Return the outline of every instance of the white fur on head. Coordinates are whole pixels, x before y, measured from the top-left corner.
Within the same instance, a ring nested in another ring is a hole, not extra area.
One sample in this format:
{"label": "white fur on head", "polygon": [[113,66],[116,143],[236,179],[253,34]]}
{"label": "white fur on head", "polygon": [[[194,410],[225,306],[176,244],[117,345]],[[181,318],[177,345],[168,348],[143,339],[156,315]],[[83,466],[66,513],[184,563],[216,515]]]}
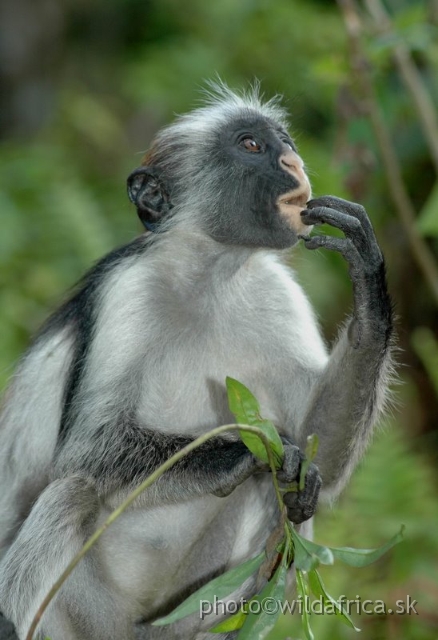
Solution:
{"label": "white fur on head", "polygon": [[277,95],[264,102],[264,95],[261,91],[260,81],[256,80],[250,85],[248,89],[237,92],[230,89],[218,76],[217,80],[213,80],[206,83],[207,87],[202,91],[203,97],[202,101],[203,105],[192,113],[205,115],[206,119],[210,116],[218,118],[220,113],[227,118],[236,115],[250,114],[256,112],[260,115],[274,120],[286,128],[288,126],[287,113],[280,103],[283,96]]}

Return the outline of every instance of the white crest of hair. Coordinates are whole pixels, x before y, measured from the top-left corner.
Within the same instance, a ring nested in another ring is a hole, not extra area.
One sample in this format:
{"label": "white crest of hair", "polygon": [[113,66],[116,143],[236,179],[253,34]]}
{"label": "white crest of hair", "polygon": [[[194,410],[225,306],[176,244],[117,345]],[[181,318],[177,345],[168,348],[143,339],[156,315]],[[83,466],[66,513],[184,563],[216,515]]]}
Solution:
{"label": "white crest of hair", "polygon": [[206,109],[210,108],[214,109],[221,108],[229,115],[233,115],[234,110],[255,111],[261,115],[273,119],[283,126],[288,127],[288,121],[287,112],[281,105],[282,96],[279,94],[275,95],[268,100],[264,100],[264,95],[261,91],[261,86],[259,81],[255,80],[247,90],[235,91],[230,88],[218,77],[217,80],[212,80],[207,82],[207,87],[202,91],[204,107]]}
{"label": "white crest of hair", "polygon": [[203,140],[205,135],[215,130],[220,126],[234,118],[257,115],[268,118],[287,128],[288,124],[286,111],[279,104],[281,96],[277,95],[264,102],[259,83],[255,82],[249,90],[238,93],[232,90],[220,81],[208,83],[208,89],[203,90],[203,105],[186,114],[179,115],[175,121],[159,133],[156,139],[160,144],[166,144],[166,140],[176,135],[188,139],[192,144],[194,140],[199,139]]}

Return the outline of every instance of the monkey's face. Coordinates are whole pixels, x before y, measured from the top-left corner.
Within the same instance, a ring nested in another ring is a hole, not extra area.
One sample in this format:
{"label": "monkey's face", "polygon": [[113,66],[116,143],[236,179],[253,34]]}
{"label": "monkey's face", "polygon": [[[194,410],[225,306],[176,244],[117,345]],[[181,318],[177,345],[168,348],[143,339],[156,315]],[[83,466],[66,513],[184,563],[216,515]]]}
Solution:
{"label": "monkey's face", "polygon": [[310,185],[302,161],[290,136],[281,124],[255,110],[246,109],[232,114],[214,113],[208,117],[202,117],[202,110],[182,118],[159,134],[150,153],[145,157],[145,165],[133,172],[128,180],[129,195],[145,225],[149,228],[161,220],[172,218],[176,224],[179,219],[203,230],[219,242],[253,247],[286,248],[296,243],[299,235],[309,233],[310,227],[302,223],[300,215],[311,195]]}
{"label": "monkey's face", "polygon": [[297,240],[298,234],[309,234],[310,227],[301,222],[300,212],[305,208],[311,194],[310,184],[301,159],[292,140],[286,130],[276,122],[265,117],[254,115],[240,118],[218,130],[214,139],[209,141],[212,145],[210,156],[206,155],[202,171],[210,189],[213,193],[215,205],[209,215],[204,217],[204,224],[209,233],[218,241],[249,246],[281,248],[292,246]]}

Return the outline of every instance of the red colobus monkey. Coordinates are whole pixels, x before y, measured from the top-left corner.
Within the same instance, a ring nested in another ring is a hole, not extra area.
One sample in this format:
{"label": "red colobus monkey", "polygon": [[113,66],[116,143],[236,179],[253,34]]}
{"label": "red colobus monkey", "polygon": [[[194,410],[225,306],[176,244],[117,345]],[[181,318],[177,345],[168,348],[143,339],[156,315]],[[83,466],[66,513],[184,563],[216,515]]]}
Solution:
{"label": "red colobus monkey", "polygon": [[[317,433],[321,445],[302,492],[284,494],[289,517],[309,537],[321,483],[323,493],[337,495],[363,452],[386,396],[392,326],[383,259],[368,217],[362,206],[330,196],[312,199],[308,178],[277,99],[263,103],[256,90],[240,96],[221,85],[203,107],[181,117],[158,134],[144,162],[128,179],[129,195],[145,225],[152,231],[105,256],[82,280],[73,296],[49,319],[22,360],[5,399],[0,428],[0,611],[13,622],[22,640],[44,595],[86,539],[120,501],[162,462],[201,433],[233,420],[227,405],[225,378],[231,375],[249,387],[261,403],[263,415],[274,421],[285,442],[285,460],[278,478],[287,483],[297,479],[307,435]],[[149,623],[172,608],[207,580],[261,551],[276,523],[277,511],[270,475],[234,434],[208,442],[170,470],[112,526],[70,576],[42,618],[37,639],[65,640],[204,639],[215,620],[193,616],[165,628],[154,628]],[[301,239],[310,251],[321,247],[340,252],[348,262],[354,293],[354,312],[331,353],[327,352],[310,305],[282,256]],[[308,236],[311,227],[325,222],[343,231],[346,237]],[[248,580],[240,597],[252,597],[256,580]]]}

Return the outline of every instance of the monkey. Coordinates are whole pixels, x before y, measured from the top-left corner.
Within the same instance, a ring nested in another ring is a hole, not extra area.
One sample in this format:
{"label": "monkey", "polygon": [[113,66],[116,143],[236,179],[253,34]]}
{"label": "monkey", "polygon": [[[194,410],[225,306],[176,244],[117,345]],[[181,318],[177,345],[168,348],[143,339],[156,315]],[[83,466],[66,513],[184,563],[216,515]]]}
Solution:
{"label": "monkey", "polygon": [[[128,178],[128,195],[147,231],[102,259],[88,272],[68,300],[49,318],[24,356],[6,394],[0,425],[0,610],[15,626],[18,638],[23,640],[42,599],[84,542],[115,507],[159,465],[193,439],[219,425],[235,422],[227,403],[225,376],[237,378],[260,400],[261,414],[275,424],[284,442],[285,456],[277,477],[285,487],[299,477],[307,437],[316,432],[320,445],[302,491],[283,493],[288,517],[309,539],[319,495],[328,501],[339,495],[364,452],[387,400],[393,338],[392,307],[387,287],[384,260],[367,213],[362,206],[333,196],[312,197],[307,171],[289,130],[288,116],[278,97],[265,101],[257,86],[240,94],[219,83],[209,91],[204,104],[166,126],[156,136],[143,162]],[[164,628],[151,625],[206,582],[262,551],[280,516],[269,469],[249,451],[235,432],[208,441],[160,477],[105,533],[67,579],[41,619],[35,636],[39,640],[135,640],[206,640],[216,619],[190,616]],[[325,344],[312,306],[287,263],[289,252],[300,240],[309,251],[321,248],[340,253],[346,259],[353,290],[353,311],[331,351]],[[321,223],[342,230],[343,238],[310,232]],[[255,577],[247,580],[238,595],[249,599],[255,593]],[[232,639],[236,633],[213,636]]]}

